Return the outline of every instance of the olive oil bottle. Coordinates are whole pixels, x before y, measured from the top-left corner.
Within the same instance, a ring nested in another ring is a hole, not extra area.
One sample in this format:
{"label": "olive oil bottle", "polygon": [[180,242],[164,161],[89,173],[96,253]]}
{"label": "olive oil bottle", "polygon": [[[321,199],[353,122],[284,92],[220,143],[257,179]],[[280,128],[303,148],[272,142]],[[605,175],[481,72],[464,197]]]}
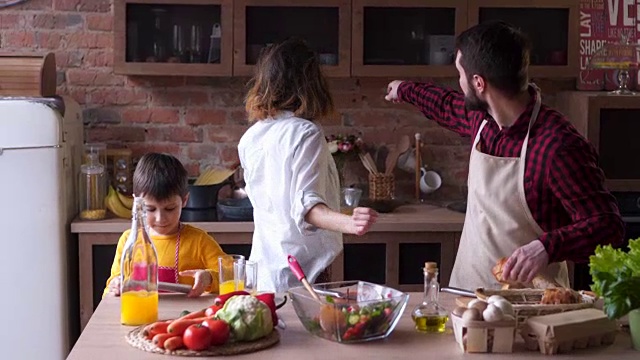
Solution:
{"label": "olive oil bottle", "polygon": [[441,306],[438,302],[439,289],[438,276],[438,268],[436,263],[432,262],[426,262],[423,270],[424,274],[424,298],[422,303],[416,306],[412,313],[412,318],[415,323],[415,329],[420,332],[429,333],[443,333],[445,330],[445,326],[448,320],[448,311]]}

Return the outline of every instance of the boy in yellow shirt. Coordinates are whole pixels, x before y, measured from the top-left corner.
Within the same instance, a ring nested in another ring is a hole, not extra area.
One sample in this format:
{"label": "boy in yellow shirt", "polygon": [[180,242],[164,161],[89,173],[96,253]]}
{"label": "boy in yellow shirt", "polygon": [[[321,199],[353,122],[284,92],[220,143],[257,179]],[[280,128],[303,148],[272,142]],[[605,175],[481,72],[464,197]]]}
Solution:
{"label": "boy in yellow shirt", "polygon": [[[215,240],[203,230],[180,222],[181,211],[188,199],[188,173],[179,160],[168,154],[148,153],[141,157],[136,167],[133,178],[133,192],[137,195],[142,195],[145,203],[146,217],[150,237],[156,249],[158,258],[158,281],[193,285],[188,297],[198,297],[204,292],[218,292],[218,257],[225,254]],[[120,296],[121,255],[130,231],[126,230],[119,239],[109,278],[102,297],[109,295]]]}

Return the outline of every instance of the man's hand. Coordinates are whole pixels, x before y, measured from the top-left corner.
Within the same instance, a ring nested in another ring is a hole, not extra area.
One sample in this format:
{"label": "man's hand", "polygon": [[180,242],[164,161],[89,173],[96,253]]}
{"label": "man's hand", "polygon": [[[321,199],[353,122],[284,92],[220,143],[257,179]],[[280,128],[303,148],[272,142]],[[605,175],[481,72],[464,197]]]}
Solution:
{"label": "man's hand", "polygon": [[385,100],[390,101],[394,103],[400,103],[403,102],[399,99],[398,94],[398,90],[399,86],[404,82],[399,80],[393,80],[395,81],[391,81],[388,85],[387,93],[385,97]]}
{"label": "man's hand", "polygon": [[120,287],[121,283],[120,276],[113,278],[110,282],[108,287],[109,291],[108,290],[108,295],[113,296],[120,296]]}
{"label": "man's hand", "polygon": [[514,251],[505,264],[503,270],[503,280],[508,281],[516,281],[524,283],[530,283],[536,275],[537,275],[548,265],[549,257],[542,243],[538,240],[535,240],[530,243],[519,248]]}
{"label": "man's hand", "polygon": [[351,218],[351,222],[350,226],[353,230],[349,232],[358,235],[362,235],[369,231],[370,227],[376,222],[378,215],[376,211],[370,208],[363,207],[359,207],[354,209]]}
{"label": "man's hand", "polygon": [[179,273],[180,276],[190,276],[194,277],[194,284],[191,290],[187,296],[190,297],[199,297],[205,290],[205,288],[211,285],[213,281],[212,277],[210,272],[206,270],[186,270]]}

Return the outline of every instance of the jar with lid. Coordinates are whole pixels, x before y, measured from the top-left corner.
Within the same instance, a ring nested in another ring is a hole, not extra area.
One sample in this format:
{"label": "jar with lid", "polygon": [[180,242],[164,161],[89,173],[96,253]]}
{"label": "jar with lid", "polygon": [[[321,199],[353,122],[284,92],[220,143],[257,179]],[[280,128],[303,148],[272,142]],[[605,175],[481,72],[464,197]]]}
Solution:
{"label": "jar with lid", "polygon": [[98,220],[106,218],[105,198],[106,194],[106,173],[104,165],[99,162],[99,154],[95,152],[86,154],[86,161],[80,168],[79,186],[80,192],[79,196],[80,202],[79,206],[80,214],[80,218],[84,220]]}
{"label": "jar with lid", "polygon": [[424,298],[422,303],[416,306],[412,313],[412,319],[414,320],[416,330],[420,332],[431,333],[441,333],[445,331],[445,326],[448,320],[448,312],[438,301],[440,287],[438,281],[438,270],[437,263],[433,262],[426,262],[423,269],[424,277]]}

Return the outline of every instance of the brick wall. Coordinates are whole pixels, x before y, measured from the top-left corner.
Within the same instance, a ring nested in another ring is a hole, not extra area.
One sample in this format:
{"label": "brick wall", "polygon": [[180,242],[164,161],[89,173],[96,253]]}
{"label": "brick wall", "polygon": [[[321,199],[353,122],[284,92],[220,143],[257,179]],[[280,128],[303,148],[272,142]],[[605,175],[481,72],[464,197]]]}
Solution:
{"label": "brick wall", "polygon": [[[106,142],[111,147],[130,147],[136,156],[148,151],[160,151],[172,153],[180,158],[195,177],[203,167],[211,165],[228,165],[236,159],[236,144],[247,126],[242,103],[247,78],[209,78],[129,77],[113,74],[113,21],[111,0],[31,0],[24,4],[0,10],[0,46],[3,51],[51,51],[55,53],[58,69],[58,93],[71,96],[83,106],[86,129],[86,140]],[[443,176],[443,190],[435,193],[434,197],[459,197],[464,194],[469,142],[425,120],[421,114],[407,105],[391,105],[382,100],[389,79],[334,79],[330,83],[341,115],[323,124],[328,134],[337,132],[362,133],[366,142],[374,145],[394,143],[403,133],[412,136],[419,131],[425,143],[424,161]],[[412,194],[412,174],[396,172],[399,195]],[[354,181],[366,182],[366,173],[362,165],[355,163],[353,167]],[[455,87],[458,80],[450,79],[447,83]],[[559,88],[555,83],[550,83],[547,88]]]}

